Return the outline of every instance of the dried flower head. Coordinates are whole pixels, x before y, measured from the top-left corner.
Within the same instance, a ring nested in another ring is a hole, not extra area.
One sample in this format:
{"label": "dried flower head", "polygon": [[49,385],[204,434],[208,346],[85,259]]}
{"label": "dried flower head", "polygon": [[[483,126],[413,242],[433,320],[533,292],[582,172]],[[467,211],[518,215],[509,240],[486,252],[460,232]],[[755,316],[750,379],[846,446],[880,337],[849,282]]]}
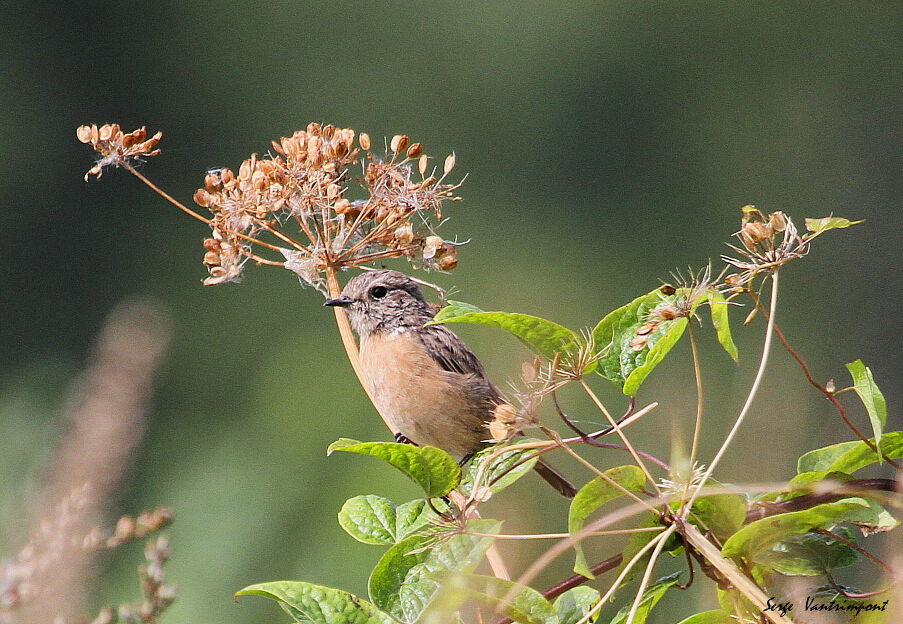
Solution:
{"label": "dried flower head", "polygon": [[722,255],[722,260],[735,267],[741,269],[740,273],[731,274],[724,279],[724,283],[732,289],[743,289],[756,276],[773,272],[787,262],[805,256],[809,250],[809,238],[799,237],[797,229],[792,220],[781,212],[776,212],[765,215],[750,204],[741,208],[742,216],[741,228],[735,235],[741,243],[742,247],[727,245],[741,255],[742,259]]}
{"label": "dried flower head", "polygon": [[[370,151],[370,137],[350,129],[312,123],[307,128],[272,143],[275,155],[266,159],[253,155],[241,165],[236,175],[229,168],[207,173],[204,186],[194,194],[195,202],[211,211],[212,238],[206,240],[204,262],[211,274],[204,284],[217,284],[238,279],[248,257],[260,261],[250,251],[255,242],[283,254],[283,262],[275,262],[296,273],[304,282],[324,290],[322,275],[327,266],[336,269],[361,266],[394,257],[404,257],[417,267],[449,270],[457,266],[456,245],[434,234],[434,228],[442,219],[442,203],[459,199],[453,195],[459,184],[445,183],[450,166],[437,179],[435,170],[427,172],[427,158],[420,143],[411,144],[407,135],[396,135],[391,139],[388,152],[382,156]],[[363,175],[357,181],[364,191],[364,198],[353,199],[351,167],[357,162]],[[297,228],[298,233],[288,233],[289,224]],[[269,236],[275,245],[260,240]]]}
{"label": "dried flower head", "polygon": [[[193,194],[194,203],[211,211],[208,219],[159,190],[131,166],[130,162],[159,153],[155,147],[162,133],[147,138],[144,127],[125,135],[117,124],[78,127],[78,139],[91,145],[102,157],[87,174],[100,176],[105,165],[124,166],[178,208],[211,227],[211,236],[204,240],[203,264],[208,268],[207,286],[239,280],[247,261],[284,267],[296,273],[302,281],[326,292],[324,276],[350,267],[371,268],[373,263],[401,256],[417,268],[451,270],[457,266],[457,247],[463,243],[444,240],[434,230],[443,220],[442,203],[461,199],[454,194],[460,184],[446,181],[456,162],[453,154],[444,159],[441,172],[431,165],[421,143],[411,141],[405,134],[392,137],[382,154],[372,150],[370,136],[347,128],[311,123],[304,129],[272,142],[272,153],[263,158],[253,154],[234,171],[226,168],[207,171],[202,187]],[[266,258],[255,253],[259,247],[279,254],[279,258]],[[355,177],[351,171],[359,166],[361,172]]]}
{"label": "dried flower head", "polygon": [[77,137],[82,143],[89,144],[101,157],[84,176],[86,182],[91,175],[101,178],[104,167],[130,165],[130,161],[135,161],[145,157],[155,156],[161,152],[155,147],[162,137],[162,132],[158,132],[148,139],[145,126],[128,133],[124,133],[118,124],[106,124],[99,127],[95,125],[84,125],[77,128]]}

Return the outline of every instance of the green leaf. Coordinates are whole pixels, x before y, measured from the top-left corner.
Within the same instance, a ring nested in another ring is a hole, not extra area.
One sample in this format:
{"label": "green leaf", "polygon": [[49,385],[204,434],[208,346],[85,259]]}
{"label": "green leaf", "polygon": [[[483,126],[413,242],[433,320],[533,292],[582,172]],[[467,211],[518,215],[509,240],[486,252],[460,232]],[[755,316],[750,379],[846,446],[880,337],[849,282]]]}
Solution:
{"label": "green leaf", "polygon": [[275,600],[296,622],[303,624],[393,624],[394,620],[371,604],[344,591],[298,581],[278,581],[251,585],[237,592],[234,596],[259,595]]}
{"label": "green leaf", "polygon": [[[601,597],[597,590],[586,586],[578,586],[560,595],[555,601],[553,605],[559,624],[574,624],[586,615],[599,601]],[[595,621],[599,615],[597,614],[590,621]]]}
{"label": "green leaf", "polygon": [[730,305],[722,294],[717,291],[713,290],[708,292],[708,299],[712,323],[716,333],[717,339],[723,348],[736,363],[738,360],[738,350],[733,340],[729,320],[729,311]]}
{"label": "green leaf", "polygon": [[[676,572],[660,579],[646,589],[643,593],[634,619],[632,624],[644,624],[650,612],[670,588],[676,585],[681,572]],[[631,603],[623,607],[615,616],[609,624],[621,624],[626,621],[632,606],[632,600]]]}
{"label": "green leaf", "polygon": [[456,487],[460,479],[460,468],[455,460],[445,452],[437,448],[428,446],[418,447],[407,444],[384,442],[361,442],[342,437],[327,448],[327,456],[335,451],[340,451],[368,455],[382,459],[408,476],[416,483],[422,487],[427,497],[434,498],[443,496]]}
{"label": "green leaf", "polygon": [[[871,371],[860,359],[846,365],[853,379],[855,391],[865,406],[870,419],[876,444],[879,444],[887,417],[887,408],[885,398],[875,382]],[[879,456],[879,463],[883,460]]]}
{"label": "green leaf", "polygon": [[[616,577],[630,561],[652,540],[658,536],[659,531],[643,531],[629,534],[624,548],[622,552],[622,561],[615,572]],[[664,528],[659,514],[653,512],[644,512],[635,528]],[[651,551],[647,551],[638,561],[622,582],[622,586],[630,582],[640,571],[651,556]],[[675,534],[671,534],[663,548],[667,551],[672,551],[681,544]]]}
{"label": "green leaf", "polygon": [[[828,472],[832,471],[850,473],[875,462],[879,461],[877,454],[861,440],[856,440],[832,445],[808,452],[800,457],[798,461],[798,473],[809,472]],[[883,434],[879,447],[883,456],[887,458],[894,459],[903,456],[903,432],[896,431]]]}
{"label": "green leaf", "polygon": [[[501,614],[519,624],[559,624],[551,603],[545,599],[541,593],[529,587],[495,577],[475,574],[459,574],[455,576],[464,581],[464,591],[470,596],[495,609],[502,605],[502,601],[510,592],[515,591],[514,595],[509,602],[501,609]],[[438,574],[435,579],[441,583],[447,582],[449,575]]]}
{"label": "green leaf", "polygon": [[[440,586],[431,576],[440,571],[458,571],[471,572],[478,564],[491,543],[492,539],[463,534],[459,534],[441,540],[438,534],[409,536],[388,550],[373,569],[369,581],[369,594],[373,603],[394,617],[406,623],[414,622]],[[497,533],[501,523],[491,520],[479,520],[469,523],[468,528],[476,532]]]}
{"label": "green leaf", "polygon": [[[624,494],[623,490],[612,485],[606,480],[601,477],[596,477],[581,488],[571,502],[568,515],[568,529],[571,534],[575,534],[582,528],[587,517],[597,509],[606,503]],[[639,467],[632,465],[626,465],[607,470],[603,473],[607,477],[627,490],[633,492],[641,491],[645,483],[645,475]],[[575,544],[576,557],[574,571],[588,578],[594,578],[585,557],[581,544]]]}
{"label": "green leaf", "polygon": [[[494,478],[503,473],[526,456],[535,453],[537,449],[518,449],[503,454],[494,459],[484,471],[481,480],[481,484],[490,483]],[[499,445],[494,445],[480,451],[463,467],[461,480],[459,488],[463,494],[470,495],[480,465],[486,457],[498,451],[503,447]],[[502,490],[515,482],[532,469],[536,462],[535,457],[502,476],[490,489],[494,493]],[[518,439],[517,443],[532,441],[529,439]]]}
{"label": "green leaf", "polygon": [[743,525],[746,516],[747,502],[744,496],[732,494],[719,494],[699,498],[693,505],[692,514],[696,517],[697,522],[713,533],[722,543],[739,530]]}
{"label": "green leaf", "polygon": [[845,499],[841,501],[818,505],[806,510],[775,515],[748,524],[726,541],[722,549],[722,554],[727,557],[752,557],[761,551],[772,546],[778,542],[817,528],[825,528],[844,522],[870,521],[874,519],[874,512],[863,499]]}
{"label": "green leaf", "polygon": [[530,315],[497,311],[493,312],[485,312],[468,304],[450,301],[448,306],[439,311],[430,324],[453,323],[468,323],[486,325],[502,329],[512,334],[535,353],[552,360],[557,352],[566,355],[575,351],[580,346],[580,338],[575,332],[554,322]]}
{"label": "green leaf", "polygon": [[856,221],[851,221],[845,218],[829,216],[821,218],[805,218],[805,224],[808,231],[819,234],[828,230],[847,228],[853,225],[864,222],[862,220]]}
{"label": "green leaf", "polygon": [[681,621],[679,624],[736,624],[736,619],[726,612],[720,609],[716,609],[695,614]]}
{"label": "green leaf", "polygon": [[348,534],[363,543],[381,545],[392,545],[399,542],[410,534],[427,524],[435,515],[424,500],[411,501],[399,506],[387,499],[376,495],[361,495],[347,500],[338,514],[338,522]]}
{"label": "green leaf", "polygon": [[611,312],[598,323],[592,332],[595,346],[599,348],[610,345],[599,362],[597,372],[620,387],[624,395],[633,396],[648,375],[670,350],[683,334],[688,322],[686,317],[658,321],[647,335],[644,344],[638,348],[631,343],[640,336],[636,332],[644,325],[649,329],[650,313],[660,307],[672,306],[677,297],[686,296],[686,289],[681,289],[676,295],[665,295],[657,289]]}
{"label": "green leaf", "polygon": [[433,324],[443,322],[450,319],[467,314],[474,313],[483,313],[483,310],[471,304],[457,301],[449,300],[447,305],[437,312],[432,322]]}
{"label": "green leaf", "polygon": [[[817,533],[804,533],[779,542],[770,549],[763,550],[753,556],[753,562],[788,576],[817,576],[834,569],[854,565],[859,559],[858,553],[851,547],[829,536]],[[834,532],[849,540],[853,539],[852,532],[846,527],[835,527]]]}

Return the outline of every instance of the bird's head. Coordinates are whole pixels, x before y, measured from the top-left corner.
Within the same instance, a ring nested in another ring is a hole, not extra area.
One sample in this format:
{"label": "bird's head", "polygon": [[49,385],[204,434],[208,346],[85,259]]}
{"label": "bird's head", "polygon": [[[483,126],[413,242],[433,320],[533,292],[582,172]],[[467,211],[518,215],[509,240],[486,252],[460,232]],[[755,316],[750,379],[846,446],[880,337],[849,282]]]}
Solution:
{"label": "bird's head", "polygon": [[419,327],[432,318],[433,312],[424,299],[420,288],[416,282],[405,274],[392,270],[379,270],[362,273],[356,276],[349,281],[338,298],[327,300],[323,305],[344,307],[347,311],[353,328],[363,338],[373,333],[408,327]]}

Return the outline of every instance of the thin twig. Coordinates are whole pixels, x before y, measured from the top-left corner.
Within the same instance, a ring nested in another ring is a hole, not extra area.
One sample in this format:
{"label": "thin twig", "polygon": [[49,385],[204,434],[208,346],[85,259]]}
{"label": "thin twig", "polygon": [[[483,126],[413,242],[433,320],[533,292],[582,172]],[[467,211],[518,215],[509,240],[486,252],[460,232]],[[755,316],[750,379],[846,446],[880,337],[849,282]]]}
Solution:
{"label": "thin twig", "polygon": [[760,363],[750,391],[738,417],[719,450],[711,462],[685,508],[684,515],[689,511],[702,488],[709,479],[718,463],[726,452],[750,409],[764,375],[768,362],[773,332],[777,302],[778,286],[778,274],[776,270],[771,276],[772,283],[770,307],[771,312],[768,318],[766,331]]}

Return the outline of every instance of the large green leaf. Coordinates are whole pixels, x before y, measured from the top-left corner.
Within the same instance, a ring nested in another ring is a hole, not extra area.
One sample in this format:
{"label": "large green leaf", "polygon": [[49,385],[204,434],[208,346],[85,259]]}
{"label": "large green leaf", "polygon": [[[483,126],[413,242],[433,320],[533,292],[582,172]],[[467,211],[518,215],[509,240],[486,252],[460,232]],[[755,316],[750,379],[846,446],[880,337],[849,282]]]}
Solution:
{"label": "large green leaf", "polygon": [[746,516],[747,502],[744,496],[737,494],[719,494],[698,498],[693,505],[692,514],[696,520],[695,524],[700,524],[706,529],[711,531],[722,543],[739,530],[743,525]]}
{"label": "large green leaf", "polygon": [[[577,586],[558,596],[553,605],[559,624],[575,624],[583,618],[599,601],[601,597],[597,590],[586,586]],[[595,621],[599,615],[597,613],[589,622]]]}
{"label": "large green leaf", "polygon": [[[645,475],[639,467],[632,465],[626,465],[603,471],[609,480],[620,485],[623,489],[617,488],[608,481],[598,476],[583,486],[571,502],[568,515],[568,529],[571,534],[577,533],[583,526],[586,519],[591,513],[606,503],[624,494],[624,490],[635,492],[641,491],[645,483]],[[574,571],[588,578],[594,578],[585,557],[581,544],[575,544],[576,557]]]}
{"label": "large green leaf", "polygon": [[695,614],[681,621],[679,624],[737,624],[737,619],[724,610],[716,609]]}
{"label": "large green leaf", "polygon": [[371,604],[344,591],[298,581],[278,581],[251,585],[237,592],[235,596],[258,595],[275,600],[299,624],[394,624],[394,619]]}
{"label": "large green leaf", "polygon": [[428,524],[435,514],[423,500],[410,501],[399,506],[387,499],[376,495],[361,495],[347,500],[338,514],[338,522],[346,532],[357,540],[367,544],[386,545],[396,544],[415,531]]}
{"label": "large green leaf", "polygon": [[[874,380],[871,370],[859,359],[846,365],[853,379],[855,391],[865,406],[871,422],[875,443],[880,445],[883,429],[886,423],[887,415],[886,400]],[[883,460],[879,457],[879,462]]]}
{"label": "large green leaf", "polygon": [[[632,624],[644,624],[649,614],[654,607],[661,599],[669,589],[676,585],[681,572],[676,572],[660,579],[648,587],[643,593],[634,619]],[[626,621],[632,606],[632,602],[624,606],[614,617],[609,624],[622,624]]]}
{"label": "large green leaf", "polygon": [[328,446],[327,455],[335,451],[340,451],[372,456],[383,460],[404,473],[422,487],[427,497],[433,498],[446,495],[458,485],[461,472],[457,462],[445,452],[437,448],[428,446],[418,447],[407,444],[384,442],[360,442],[356,440],[342,438]]}
{"label": "large green leaf", "polygon": [[807,510],[774,515],[748,524],[726,541],[721,552],[727,557],[753,557],[762,550],[770,548],[778,542],[818,528],[825,528],[844,522],[874,521],[874,511],[864,499],[845,499],[841,501],[818,505]]}
{"label": "large green leaf", "polygon": [[[648,325],[656,308],[671,306],[677,297],[686,296],[685,288],[674,295],[666,295],[657,289],[611,312],[598,323],[592,332],[594,343],[599,348],[609,345],[598,365],[597,372],[620,387],[624,395],[633,396],[648,375],[670,350],[683,334],[688,322],[686,317],[664,320],[654,323],[654,328]],[[640,335],[636,332],[644,326],[649,330],[641,346],[634,342]]]}
{"label": "large green leaf", "polygon": [[486,325],[502,329],[512,334],[534,352],[549,359],[553,359],[556,353],[567,355],[578,349],[581,341],[575,332],[552,321],[525,314],[496,311],[492,312],[485,312],[469,304],[449,300],[449,305],[438,312],[430,324],[453,323],[466,323]]}
{"label": "large green leaf", "polygon": [[[866,444],[860,440],[831,445],[808,452],[800,457],[798,461],[798,473],[809,472],[843,472],[848,474],[868,465],[879,461],[877,454]],[[903,431],[886,432],[882,437],[879,447],[883,456],[893,459],[903,456]]]}
{"label": "large green leaf", "polygon": [[729,320],[729,313],[730,305],[722,294],[715,290],[708,292],[708,299],[710,310],[712,323],[716,333],[717,339],[723,348],[735,362],[738,361],[738,350],[733,340]]}
{"label": "large green leaf", "polygon": [[[558,619],[551,603],[539,592],[531,588],[491,576],[472,574],[458,574],[458,579],[464,582],[463,588],[466,594],[495,609],[501,607],[501,614],[519,624],[559,624]],[[440,575],[436,578],[441,584],[445,582],[449,575]],[[510,593],[514,595],[503,607],[502,601]]]}
{"label": "large green leaf", "polygon": [[805,218],[805,224],[808,231],[819,234],[828,230],[846,228],[856,224],[862,223],[862,221],[851,221],[846,218],[829,216],[821,218]]}
{"label": "large green leaf", "polygon": [[[504,474],[490,489],[494,493],[507,487],[515,482],[532,469],[536,462],[536,458],[531,459],[505,473],[508,470],[526,456],[536,453],[536,449],[518,449],[499,455],[484,470],[480,483],[484,485],[493,481],[497,476]],[[503,447],[499,445],[494,445],[480,451],[462,468],[462,477],[459,487],[460,491],[466,495],[470,494],[481,463],[488,456],[497,452]],[[530,441],[529,439],[518,439],[515,443]]]}
{"label": "large green leaf", "polygon": [[[456,571],[471,572],[478,564],[491,543],[492,539],[463,534],[458,534],[450,537],[435,535],[412,535],[388,550],[373,569],[369,581],[369,594],[373,603],[399,620],[410,624],[416,620],[439,587],[433,575],[441,571]],[[501,523],[491,520],[477,520],[467,525],[470,530],[483,533],[497,533]]]}
{"label": "large green leaf", "polygon": [[[844,543],[829,536],[818,533],[804,533],[779,542],[769,549],[760,551],[753,556],[753,562],[788,576],[813,576],[822,575],[831,570],[852,565],[858,561],[858,553],[852,548]],[[836,527],[834,532],[849,540],[853,539],[852,533],[847,527]]]}

